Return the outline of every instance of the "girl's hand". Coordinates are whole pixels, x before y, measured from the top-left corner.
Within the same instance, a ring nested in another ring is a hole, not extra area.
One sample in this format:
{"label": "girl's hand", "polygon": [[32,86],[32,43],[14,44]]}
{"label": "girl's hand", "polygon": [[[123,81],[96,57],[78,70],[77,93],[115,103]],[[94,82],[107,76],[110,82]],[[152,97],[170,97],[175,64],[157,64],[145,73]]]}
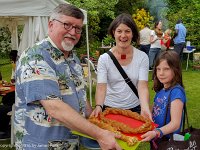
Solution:
{"label": "girl's hand", "polygon": [[154,138],[156,137],[156,131],[152,130],[154,131],[149,131],[141,136],[142,140],[140,141],[145,142],[150,141]]}
{"label": "girl's hand", "polygon": [[98,106],[97,105],[93,111],[90,116],[98,117],[99,113],[102,112],[102,108]]}

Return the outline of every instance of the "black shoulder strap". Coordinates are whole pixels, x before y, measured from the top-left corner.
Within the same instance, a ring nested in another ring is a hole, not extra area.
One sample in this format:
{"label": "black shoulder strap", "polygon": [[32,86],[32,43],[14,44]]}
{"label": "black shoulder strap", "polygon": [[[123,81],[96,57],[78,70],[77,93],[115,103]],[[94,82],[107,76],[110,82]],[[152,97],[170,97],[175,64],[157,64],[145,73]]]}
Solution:
{"label": "black shoulder strap", "polygon": [[138,98],[139,98],[138,93],[138,92],[135,86],[125,72],[115,57],[111,51],[109,51],[106,53],[110,56],[118,70],[119,70],[120,73],[123,77],[125,81],[129,86]]}

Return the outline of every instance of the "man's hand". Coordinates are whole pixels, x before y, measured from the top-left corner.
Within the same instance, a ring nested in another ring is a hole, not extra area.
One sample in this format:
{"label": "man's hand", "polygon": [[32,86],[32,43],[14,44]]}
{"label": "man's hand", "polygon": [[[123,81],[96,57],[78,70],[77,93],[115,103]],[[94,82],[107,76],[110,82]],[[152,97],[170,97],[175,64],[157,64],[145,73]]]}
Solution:
{"label": "man's hand", "polygon": [[102,130],[102,134],[101,135],[97,140],[102,150],[122,150],[121,148],[116,141],[115,137],[116,138],[119,138],[120,135],[115,134],[112,132],[106,130]]}

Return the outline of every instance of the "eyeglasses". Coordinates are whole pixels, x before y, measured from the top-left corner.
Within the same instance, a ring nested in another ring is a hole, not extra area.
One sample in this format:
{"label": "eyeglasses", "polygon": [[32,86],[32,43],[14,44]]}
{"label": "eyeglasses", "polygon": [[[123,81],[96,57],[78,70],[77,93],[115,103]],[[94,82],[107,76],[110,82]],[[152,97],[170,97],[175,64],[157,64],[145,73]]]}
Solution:
{"label": "eyeglasses", "polygon": [[69,31],[73,29],[74,27],[75,29],[76,34],[81,34],[82,30],[82,28],[77,26],[74,26],[70,23],[66,23],[59,21],[61,20],[53,19],[54,20],[59,22],[63,24],[65,29]]}

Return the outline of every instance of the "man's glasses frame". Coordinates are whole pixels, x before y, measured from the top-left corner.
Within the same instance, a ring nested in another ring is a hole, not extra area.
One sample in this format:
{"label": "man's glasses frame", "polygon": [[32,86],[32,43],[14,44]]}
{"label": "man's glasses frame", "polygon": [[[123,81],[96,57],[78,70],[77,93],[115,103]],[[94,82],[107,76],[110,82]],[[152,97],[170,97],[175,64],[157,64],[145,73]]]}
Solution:
{"label": "man's glasses frame", "polygon": [[82,27],[74,26],[70,23],[65,23],[59,20],[55,19],[53,19],[54,22],[54,20],[59,22],[63,24],[65,29],[68,31],[73,30],[71,29],[75,28],[75,33],[77,34],[81,34],[82,30]]}

